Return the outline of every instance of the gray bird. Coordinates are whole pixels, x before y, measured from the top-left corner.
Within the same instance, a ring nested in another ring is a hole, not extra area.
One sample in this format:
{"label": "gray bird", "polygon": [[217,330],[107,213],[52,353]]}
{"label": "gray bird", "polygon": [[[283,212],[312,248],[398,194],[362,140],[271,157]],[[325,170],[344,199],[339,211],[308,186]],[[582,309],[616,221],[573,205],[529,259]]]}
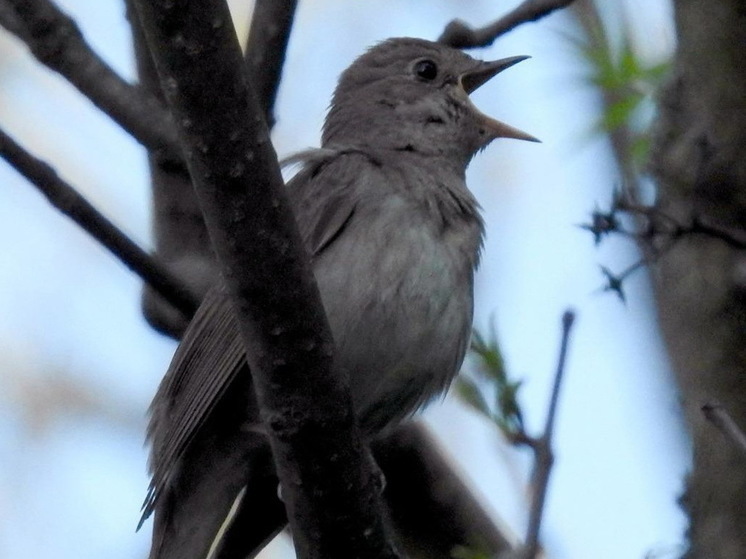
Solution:
{"label": "gray bird", "polygon": [[[475,153],[498,137],[537,141],[531,136],[482,114],[467,96],[499,72],[527,58],[513,57],[491,62],[478,61],[460,51],[421,39],[397,38],[380,43],[358,58],[340,77],[323,130],[322,147],[292,158],[302,168],[286,186],[301,234],[310,256],[335,343],[337,364],[350,375],[353,402],[363,433],[370,437],[404,419],[447,388],[461,366],[469,341],[473,310],[473,273],[478,264],[484,229],[477,202],[465,185],[465,169]],[[224,290],[218,286],[208,293],[182,340],[153,401],[148,436],[152,446],[150,461],[152,477],[142,519],[156,512],[150,559],[245,557],[282,526],[282,505],[276,496],[277,482],[251,390],[251,380],[232,308]]]}

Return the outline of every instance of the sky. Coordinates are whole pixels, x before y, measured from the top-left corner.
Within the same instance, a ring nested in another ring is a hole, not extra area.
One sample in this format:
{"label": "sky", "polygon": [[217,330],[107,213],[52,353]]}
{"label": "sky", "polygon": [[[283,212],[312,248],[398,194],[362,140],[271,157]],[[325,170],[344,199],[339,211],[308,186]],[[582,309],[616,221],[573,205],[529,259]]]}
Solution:
{"label": "sky", "polygon": [[[644,273],[634,276],[627,286],[627,305],[601,290],[600,263],[618,272],[637,258],[633,245],[621,241],[595,248],[590,234],[578,228],[597,204],[603,207],[619,179],[606,139],[589,133],[601,109],[599,98],[582,78],[587,74],[569,37],[577,32],[569,15],[559,12],[538,23],[526,25],[472,55],[486,59],[525,54],[533,57],[485,85],[473,98],[482,111],[543,139],[542,145],[500,139],[475,158],[467,180],[484,210],[488,235],[477,281],[475,324],[482,329],[495,324],[511,375],[524,380],[521,396],[530,429],[536,434],[543,423],[558,351],[561,313],[570,306],[578,312],[561,398],[555,443],[557,459],[552,476],[542,535],[551,559],[641,558],[651,551],[670,558],[680,549],[685,521],[675,502],[689,463],[689,449],[678,412],[678,399],[655,324],[651,293]],[[143,442],[147,407],[176,344],[150,330],[139,313],[140,280],[54,209],[4,162],[0,164],[0,537],[0,556],[8,559],[58,557],[128,559],[147,556],[150,525],[134,532],[147,483]],[[0,30],[0,125],[35,154],[44,158],[142,246],[150,247],[147,174],[143,150],[63,80],[36,64],[21,44]],[[454,16],[477,25],[493,19],[517,3],[437,1],[416,4],[398,0],[351,4],[342,0],[300,1],[278,100],[274,142],[280,157],[315,145],[338,73],[369,46],[391,36],[435,37]],[[494,428],[450,396],[423,414],[459,468],[497,518],[519,537],[525,532],[529,455],[506,445]],[[89,43],[120,73],[132,80],[134,71],[123,6],[118,2],[59,1],[59,5],[77,18]],[[662,0],[600,3],[611,27],[622,14],[633,23],[639,52],[652,62],[667,58],[675,47],[669,3]],[[245,35],[249,7],[237,1],[234,14],[240,36]],[[289,545],[281,540],[265,557],[288,557]]]}

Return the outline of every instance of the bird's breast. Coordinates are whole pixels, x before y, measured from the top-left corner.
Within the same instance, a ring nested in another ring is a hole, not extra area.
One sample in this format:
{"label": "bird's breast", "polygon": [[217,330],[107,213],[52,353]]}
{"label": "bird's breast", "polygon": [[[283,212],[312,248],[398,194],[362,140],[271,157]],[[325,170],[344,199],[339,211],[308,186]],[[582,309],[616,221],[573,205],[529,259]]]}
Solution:
{"label": "bird's breast", "polygon": [[420,208],[394,197],[382,207],[358,208],[343,234],[320,256],[315,265],[316,277],[335,340],[338,364],[350,374],[353,397],[365,429],[374,431],[409,414],[447,386],[461,365],[470,334],[473,309],[473,269],[479,245],[478,224],[439,225]]}

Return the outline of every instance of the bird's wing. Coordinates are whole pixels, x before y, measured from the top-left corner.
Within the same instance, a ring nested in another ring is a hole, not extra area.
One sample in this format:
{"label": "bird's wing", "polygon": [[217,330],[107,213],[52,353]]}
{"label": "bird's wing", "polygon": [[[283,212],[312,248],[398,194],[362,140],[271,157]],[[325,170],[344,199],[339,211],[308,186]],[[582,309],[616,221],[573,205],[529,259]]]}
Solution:
{"label": "bird's wing", "polygon": [[[167,486],[180,458],[225,392],[245,365],[245,356],[234,312],[224,287],[218,286],[209,291],[186,331],[153,401],[148,437],[152,445],[150,464],[152,478],[144,504],[141,523],[153,512],[156,501]],[[305,152],[295,159],[304,166],[288,185],[291,204],[295,211],[302,239],[312,258],[322,253],[338,236],[354,213],[354,198],[349,191],[355,181],[354,177],[328,168],[348,152],[324,149]]]}
{"label": "bird's wing", "polygon": [[353,216],[357,199],[354,192],[358,176],[348,171],[354,166],[344,164],[344,157],[368,157],[358,150],[315,149],[302,152],[285,161],[291,164],[302,163],[304,168],[288,183],[287,190],[303,242],[312,259],[320,255],[339,235]]}
{"label": "bird's wing", "polygon": [[185,333],[153,401],[148,437],[152,445],[150,464],[152,475],[151,482],[143,508],[143,515],[140,524],[152,513],[155,502],[168,483],[172,470],[202,423],[245,363],[244,353],[232,307],[224,289],[218,285],[208,292]]}

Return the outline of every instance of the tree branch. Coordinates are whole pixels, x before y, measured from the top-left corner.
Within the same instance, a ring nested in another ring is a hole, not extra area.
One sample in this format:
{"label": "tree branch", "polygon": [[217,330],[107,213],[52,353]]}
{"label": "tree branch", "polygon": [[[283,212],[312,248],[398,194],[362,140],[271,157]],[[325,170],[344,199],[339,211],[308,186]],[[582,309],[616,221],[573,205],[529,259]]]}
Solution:
{"label": "tree branch", "polygon": [[[218,280],[219,272],[210,241],[185,162],[168,160],[158,153],[150,152],[148,156],[152,195],[152,206],[151,219],[155,256],[181,278],[195,295],[201,299],[212,285]],[[166,106],[156,70],[142,30],[133,0],[126,0],[127,18],[130,24],[138,76],[140,86]],[[142,312],[149,324],[158,331],[177,339],[181,337],[191,317],[186,317],[174,309],[171,303],[158,295],[149,285],[145,283],[142,294]]]}
{"label": "tree branch", "polygon": [[4,159],[43,193],[53,206],[72,219],[133,271],[187,316],[191,316],[196,310],[198,301],[170,272],[154,260],[97,210],[71,186],[60,178],[50,166],[29,154],[0,128],[0,156]]}
{"label": "tree branch", "polygon": [[535,21],[544,17],[559,9],[569,6],[575,0],[525,0],[518,7],[494,22],[482,28],[474,29],[462,20],[455,19],[449,23],[437,41],[456,48],[472,48],[489,46],[499,37],[524,23]]}
{"label": "tree branch", "polygon": [[[656,296],[658,321],[667,345],[693,447],[691,468],[686,477],[686,489],[679,501],[689,519],[686,558],[746,557],[746,475],[742,451],[725,438],[714,435],[712,425],[702,420],[700,408],[686,403],[716,401],[722,404],[738,425],[746,425],[746,351],[744,281],[739,275],[745,253],[700,236],[696,242],[680,243],[657,263],[650,276]],[[746,134],[746,67],[743,63],[743,46],[746,41],[746,29],[743,24],[743,2],[739,0],[673,2],[676,42],[673,64],[665,86],[657,94],[656,123],[650,135],[652,140],[650,170],[656,183],[656,205],[681,221],[697,216],[742,229],[746,210],[746,160],[743,156]]]}
{"label": "tree branch", "polygon": [[272,128],[275,121],[273,109],[280,81],[288,43],[297,4],[297,0],[256,0],[254,7],[245,56],[245,64],[260,105],[263,109],[268,127]]}
{"label": "tree branch", "polygon": [[528,529],[524,544],[518,549],[505,555],[505,559],[535,559],[540,548],[539,535],[550,475],[554,460],[552,442],[561,385],[563,380],[570,333],[575,319],[575,312],[567,309],[562,318],[562,333],[560,351],[544,431],[539,437],[533,436],[526,431],[521,408],[517,397],[522,381],[511,380],[505,368],[494,331],[487,338],[475,330],[473,334],[471,350],[478,359],[477,372],[490,383],[495,402],[492,406],[484,397],[479,387],[471,381],[461,378],[460,390],[465,402],[494,423],[512,445],[528,447],[533,454],[534,461],[531,479],[531,494]]}
{"label": "tree branch", "polygon": [[13,34],[19,37],[21,40],[26,41],[27,32],[26,33],[22,23],[12,6],[4,0],[0,0],[0,25]]}
{"label": "tree branch", "polygon": [[550,475],[554,460],[552,448],[552,443],[560,389],[563,381],[570,334],[575,318],[575,312],[568,310],[563,314],[562,323],[562,334],[560,352],[543,435],[535,441],[539,444],[534,446],[535,458],[534,471],[532,477],[532,499],[526,541],[524,545],[524,551],[526,559],[532,559],[536,557],[539,550],[539,536]]}
{"label": "tree branch", "polygon": [[243,74],[242,57],[225,0],[205,0],[174,3],[169,0],[136,0],[136,5],[163,88],[174,115],[205,220],[234,303],[263,418],[281,483],[299,558],[396,558],[384,534],[379,497],[356,425],[347,382],[332,371],[332,339],[311,270],[285,196],[278,164],[259,105]]}
{"label": "tree branch", "polygon": [[[484,548],[495,556],[510,548],[510,544],[448,462],[424,427],[414,422],[401,428],[375,446],[376,461],[384,472],[387,483],[384,495],[393,525],[409,557],[450,558],[454,547],[463,546]],[[274,124],[273,106],[280,79],[297,0],[257,0],[254,9],[245,60],[269,127]]]}
{"label": "tree branch", "polygon": [[48,0],[0,0],[0,24],[24,41],[39,61],[60,74],[76,87],[98,107],[148,149],[163,153],[171,159],[179,160],[181,152],[171,118],[157,99],[125,81],[95,53],[87,43],[75,22]]}
{"label": "tree branch", "polygon": [[[616,293],[625,302],[624,285],[625,280],[638,270],[656,263],[677,246],[681,240],[697,236],[716,239],[735,249],[741,250],[746,249],[746,232],[741,228],[719,223],[706,214],[695,215],[685,219],[680,219],[665,212],[656,206],[647,206],[630,200],[629,192],[625,189],[624,193],[615,195],[610,209],[606,211],[595,209],[591,215],[591,221],[579,226],[591,232],[597,245],[607,236],[614,234],[634,239],[645,255],[619,273],[613,273],[605,266],[600,267],[607,281],[602,290]],[[635,228],[631,229],[625,226],[619,218],[618,213],[624,213],[634,218]]]}
{"label": "tree branch", "polygon": [[444,453],[425,427],[417,422],[411,422],[402,426],[385,438],[374,442],[374,457],[384,473],[387,482],[384,496],[394,528],[409,558],[452,559],[455,548],[463,547],[484,553],[490,557],[497,557],[512,549],[510,539],[496,524],[447,459]]}

